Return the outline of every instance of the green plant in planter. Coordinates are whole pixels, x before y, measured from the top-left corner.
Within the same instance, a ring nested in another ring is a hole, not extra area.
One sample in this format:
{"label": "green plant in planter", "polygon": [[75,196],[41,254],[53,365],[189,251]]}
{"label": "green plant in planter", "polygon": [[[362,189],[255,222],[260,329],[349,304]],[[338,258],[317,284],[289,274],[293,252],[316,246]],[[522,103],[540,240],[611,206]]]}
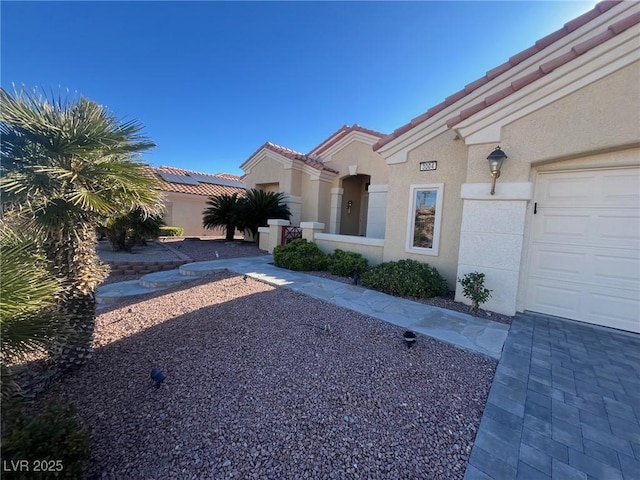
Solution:
{"label": "green plant in planter", "polygon": [[463,293],[465,297],[471,300],[472,304],[470,309],[472,314],[477,314],[480,305],[486,302],[491,296],[492,290],[487,289],[484,284],[485,274],[478,272],[471,272],[464,275],[462,279],[458,279],[463,288]]}

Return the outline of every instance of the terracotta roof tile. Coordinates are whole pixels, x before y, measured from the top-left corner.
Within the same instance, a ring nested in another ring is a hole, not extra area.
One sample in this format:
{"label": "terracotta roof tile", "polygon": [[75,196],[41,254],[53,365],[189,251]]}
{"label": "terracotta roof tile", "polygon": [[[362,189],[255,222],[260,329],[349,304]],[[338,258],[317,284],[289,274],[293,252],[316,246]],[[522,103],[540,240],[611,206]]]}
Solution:
{"label": "terracotta roof tile", "polygon": [[[477,109],[476,113],[487,106],[492,104],[496,98],[502,99],[508,96],[527,85],[532,83],[561,66],[571,61],[579,56],[603,43],[633,26],[640,23],[640,14],[633,14],[613,24],[604,32],[588,39],[574,46],[570,51],[544,63],[535,71],[516,80],[508,87],[494,94],[476,105],[476,107],[483,107]],[[460,115],[450,118],[447,122],[447,126],[451,127],[468,117]],[[467,111],[472,111],[470,107]]]}
{"label": "terracotta roof tile", "polygon": [[489,79],[485,76],[484,76],[475,81],[470,83],[465,86],[464,90],[468,93],[469,93],[475,90],[485,84],[488,83]]}
{"label": "terracotta roof tile", "polygon": [[512,67],[518,65],[523,61],[529,58],[541,50],[538,46],[534,45],[521,52],[509,58],[509,62]]}
{"label": "terracotta roof tile", "polygon": [[596,8],[589,11],[566,23],[563,28],[568,33],[574,31],[589,22],[596,18],[603,13]]}
{"label": "terracotta roof tile", "polygon": [[623,32],[629,28],[640,22],[640,13],[635,13],[609,26],[610,31],[617,35]]}
{"label": "terracotta roof tile", "polygon": [[[426,113],[414,118],[411,122],[396,129],[389,135],[383,138],[374,145],[372,149],[377,150],[461,99],[483,85],[506,72],[518,64],[559,40],[578,28],[589,22],[622,1],[622,0],[600,2],[590,11],[569,22],[562,28],[538,40],[534,45],[511,57],[509,61],[487,72],[485,76],[469,84],[462,90],[446,98],[444,102],[430,109]],[[549,61],[544,63],[538,70],[513,81],[511,85],[495,93],[448,120],[447,125],[451,127],[465,118],[464,114],[473,111],[477,112],[533,82],[560,66],[609,39],[610,33],[604,33],[575,46],[573,50]],[[640,22],[640,14],[635,14],[611,25],[607,31],[617,35],[632,26]]]}
{"label": "terracotta roof tile", "polygon": [[300,152],[268,142],[266,142],[261,149],[264,147],[281,155],[292,160],[297,160],[317,170],[335,173],[339,173],[338,171],[326,166],[321,162],[312,159],[306,155]]}
{"label": "terracotta roof tile", "polygon": [[[167,181],[158,175],[161,191],[182,193],[203,196],[212,196],[237,193],[241,195],[245,193],[245,188],[231,186],[218,184],[200,182],[196,185],[185,184]],[[208,177],[214,182],[216,177],[223,180],[221,183],[225,183],[224,180],[230,180],[241,182],[240,177],[230,174],[217,174],[215,175],[166,166],[162,166],[154,170],[156,174],[161,173],[165,173],[184,176],[197,175],[202,175]]]}
{"label": "terracotta roof tile", "polygon": [[561,66],[577,57],[576,53],[573,49],[566,53],[552,59],[544,63],[539,66],[539,71],[544,74],[550,73],[551,72],[560,66]]}
{"label": "terracotta roof tile", "polygon": [[356,131],[364,133],[381,138],[385,137],[386,134],[362,127],[359,125],[355,124],[351,126],[344,125],[337,131],[324,140],[310,151],[308,155],[312,154],[317,155],[328,149],[351,132]]}
{"label": "terracotta roof tile", "polygon": [[491,80],[506,72],[507,71],[512,68],[512,65],[508,62],[506,62],[499,66],[494,68],[494,69],[488,71],[486,75],[489,80]]}

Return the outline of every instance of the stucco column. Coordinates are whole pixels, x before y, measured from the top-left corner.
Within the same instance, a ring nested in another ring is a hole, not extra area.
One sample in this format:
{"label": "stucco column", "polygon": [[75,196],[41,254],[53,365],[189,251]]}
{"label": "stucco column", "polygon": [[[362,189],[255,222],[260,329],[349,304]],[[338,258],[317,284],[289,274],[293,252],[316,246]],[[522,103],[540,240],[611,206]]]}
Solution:
{"label": "stucco column", "polygon": [[302,229],[302,238],[306,239],[309,242],[314,242],[315,234],[323,231],[325,226],[324,223],[316,222],[302,222],[300,225]]}
{"label": "stucco column", "polygon": [[339,233],[340,230],[342,197],[345,189],[339,188],[332,188],[331,191],[330,216],[329,233],[335,234]]}
{"label": "stucco column", "polygon": [[[280,244],[282,236],[282,228],[291,224],[288,220],[278,219],[269,219],[267,223],[268,223],[269,233],[268,235],[269,239],[268,244],[266,250],[270,253],[272,253],[274,248]],[[260,248],[262,248],[262,241],[260,244]]]}
{"label": "stucco column", "polygon": [[367,222],[366,237],[384,239],[385,235],[387,205],[388,185],[370,185],[368,189],[369,198],[368,201]]}
{"label": "stucco column", "polygon": [[290,216],[291,225],[299,225],[301,221],[301,209],[302,199],[300,196],[286,195],[285,202],[288,206],[291,212],[291,218]]}
{"label": "stucco column", "polygon": [[[492,296],[481,308],[507,315],[515,315],[523,246],[525,224],[528,201],[532,199],[533,187],[531,182],[511,183],[502,182],[498,193],[489,195],[490,185],[483,183],[468,183],[462,185],[463,212],[461,228],[457,278],[462,278],[466,273],[477,271],[485,274],[485,286],[492,291]],[[455,300],[469,304],[470,302],[463,294],[461,285],[457,282]]]}

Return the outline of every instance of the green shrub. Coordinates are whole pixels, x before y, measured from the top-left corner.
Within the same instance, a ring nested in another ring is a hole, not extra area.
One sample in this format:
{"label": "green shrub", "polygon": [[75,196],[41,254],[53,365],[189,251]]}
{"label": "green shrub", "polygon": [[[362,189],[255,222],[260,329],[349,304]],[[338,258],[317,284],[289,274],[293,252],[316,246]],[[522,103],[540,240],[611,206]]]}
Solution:
{"label": "green shrub", "polygon": [[487,289],[484,284],[485,274],[478,272],[471,272],[464,275],[462,279],[458,279],[463,288],[463,293],[465,297],[471,300],[472,304],[470,308],[471,313],[475,315],[478,311],[480,305],[486,302],[491,296],[492,290]]}
{"label": "green shrub", "polygon": [[184,236],[184,229],[183,227],[171,226],[163,226],[161,227],[160,228],[160,236]]}
{"label": "green shrub", "polygon": [[326,270],[327,264],[327,257],[314,242],[309,242],[305,239],[295,239],[288,244],[275,247],[273,252],[274,264],[279,267],[299,271],[313,271]]}
{"label": "green shrub", "polygon": [[[84,472],[90,453],[90,449],[88,437],[75,420],[73,408],[69,406],[65,407],[57,403],[50,403],[44,413],[37,417],[28,419],[14,406],[16,410],[7,426],[8,431],[2,443],[2,451],[3,465],[12,465],[11,460],[17,467],[20,460],[28,462],[29,472],[3,471],[3,478],[24,478],[35,479],[60,478],[71,479],[84,478]],[[34,472],[37,463],[44,472]]]}
{"label": "green shrub", "polygon": [[346,276],[352,276],[356,272],[361,275],[368,267],[368,260],[358,253],[336,249],[332,254],[328,255],[328,268],[329,272],[335,275]]}
{"label": "green shrub", "polygon": [[441,276],[437,270],[427,264],[412,260],[407,259],[394,262],[386,262],[375,266],[363,273],[361,280],[362,286],[384,292],[390,295],[427,298],[444,295],[448,292],[446,280]]}

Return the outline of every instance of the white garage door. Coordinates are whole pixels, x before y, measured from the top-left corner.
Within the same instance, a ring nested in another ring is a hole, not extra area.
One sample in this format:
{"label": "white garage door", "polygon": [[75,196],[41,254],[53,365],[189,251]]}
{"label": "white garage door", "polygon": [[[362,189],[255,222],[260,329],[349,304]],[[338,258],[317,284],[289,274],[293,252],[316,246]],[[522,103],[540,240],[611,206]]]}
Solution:
{"label": "white garage door", "polygon": [[640,332],[640,168],[620,168],[556,173],[540,173],[536,182],[535,213],[533,218],[526,302],[527,310],[568,318],[634,332]]}

